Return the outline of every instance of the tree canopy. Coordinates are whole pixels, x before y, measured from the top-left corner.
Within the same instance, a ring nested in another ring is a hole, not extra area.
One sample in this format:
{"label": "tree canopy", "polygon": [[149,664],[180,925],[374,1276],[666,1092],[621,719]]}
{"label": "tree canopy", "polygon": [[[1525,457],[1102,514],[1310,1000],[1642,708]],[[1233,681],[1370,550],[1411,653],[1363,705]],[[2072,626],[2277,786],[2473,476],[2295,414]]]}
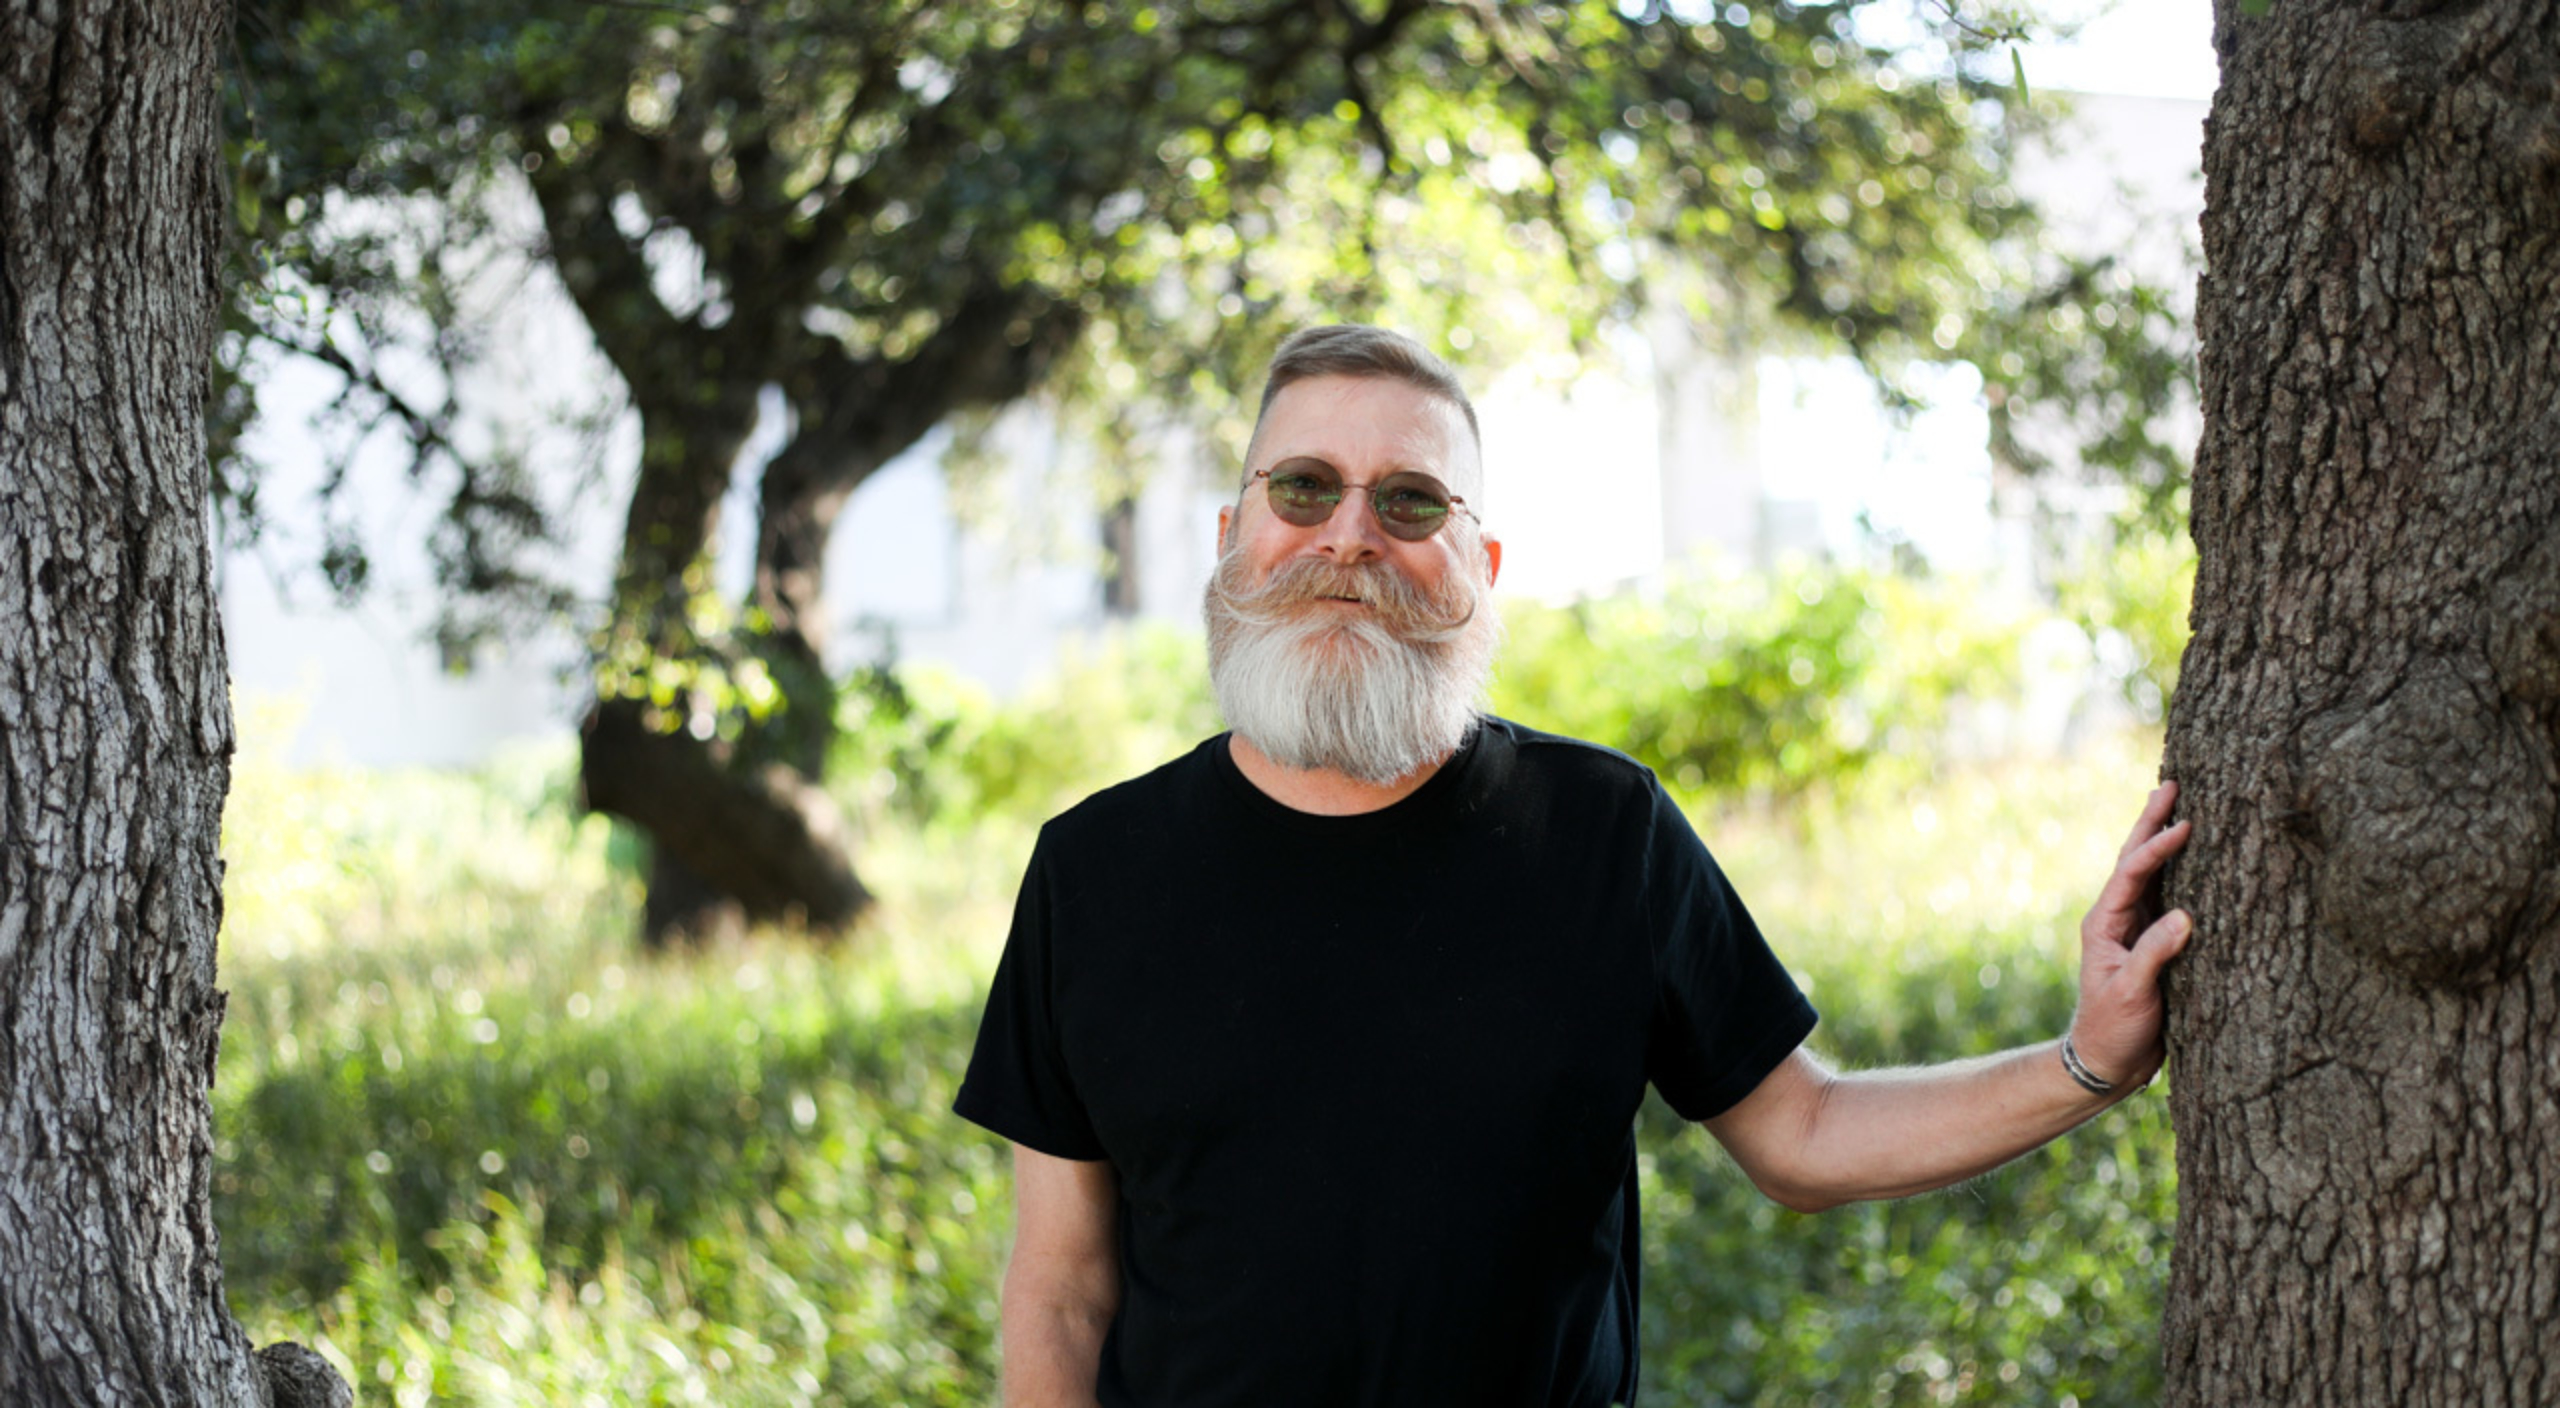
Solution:
{"label": "tree canopy", "polygon": [[[633,700],[656,736],[684,722],[680,697],[714,686],[742,743],[721,769],[779,761],[813,777],[824,759],[823,546],[862,478],[937,427],[1037,391],[1106,438],[1170,417],[1231,435],[1255,365],[1289,329],[1339,317],[1395,323],[1479,372],[1532,350],[1595,346],[1611,322],[1674,299],[1696,316],[1858,354],[1889,388],[1909,360],[1964,358],[1983,368],[2005,454],[2032,465],[2018,412],[2044,406],[2089,426],[2087,458],[2168,492],[2182,473],[2151,424],[2182,376],[2165,302],[2115,269],[2048,251],[2008,172],[2030,120],[1998,37],[2015,18],[1871,4],[1281,0],[1173,0],[1140,6],[1017,0],[682,5],[573,0],[283,0],[242,13],[240,210],[249,231],[232,350],[273,342],[338,368],[351,403],[400,431],[446,503],[437,562],[462,601],[572,603],[521,566],[546,529],[539,478],[529,466],[461,448],[459,374],[480,349],[458,288],[528,195],[540,221],[528,253],[572,300],[643,430],[601,657],[600,698]],[[736,611],[710,602],[706,559],[737,461],[771,393],[787,408],[779,452],[760,466],[755,585]],[[429,372],[404,379],[383,372],[385,345],[423,349]],[[339,541],[328,565],[343,586],[362,580],[362,544]],[[252,407],[237,380],[218,419],[234,424]],[[255,467],[232,460],[224,483],[253,496]]]}

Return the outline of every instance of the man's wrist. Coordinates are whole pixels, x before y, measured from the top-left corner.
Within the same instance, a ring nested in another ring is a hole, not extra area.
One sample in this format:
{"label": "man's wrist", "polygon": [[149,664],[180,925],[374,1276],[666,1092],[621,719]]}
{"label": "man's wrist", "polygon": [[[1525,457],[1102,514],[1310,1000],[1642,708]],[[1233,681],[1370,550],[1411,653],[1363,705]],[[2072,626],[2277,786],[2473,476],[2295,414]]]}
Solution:
{"label": "man's wrist", "polygon": [[2059,1046],[2059,1059],[2066,1073],[2080,1088],[2094,1096],[2112,1096],[2119,1088],[2119,1084],[2098,1074],[2079,1055],[2072,1034],[2067,1031]]}

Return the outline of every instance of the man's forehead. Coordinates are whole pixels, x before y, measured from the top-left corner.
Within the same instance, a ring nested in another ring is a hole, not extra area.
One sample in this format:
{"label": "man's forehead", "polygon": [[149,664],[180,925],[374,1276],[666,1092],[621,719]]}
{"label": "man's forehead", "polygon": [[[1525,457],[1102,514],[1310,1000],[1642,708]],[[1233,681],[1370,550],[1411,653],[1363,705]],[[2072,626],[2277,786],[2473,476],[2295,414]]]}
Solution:
{"label": "man's forehead", "polygon": [[1412,469],[1432,473],[1464,491],[1481,485],[1480,457],[1463,410],[1439,394],[1394,378],[1328,375],[1291,383],[1275,395],[1251,446],[1252,467],[1265,467],[1282,459],[1304,456],[1323,458],[1345,470]]}

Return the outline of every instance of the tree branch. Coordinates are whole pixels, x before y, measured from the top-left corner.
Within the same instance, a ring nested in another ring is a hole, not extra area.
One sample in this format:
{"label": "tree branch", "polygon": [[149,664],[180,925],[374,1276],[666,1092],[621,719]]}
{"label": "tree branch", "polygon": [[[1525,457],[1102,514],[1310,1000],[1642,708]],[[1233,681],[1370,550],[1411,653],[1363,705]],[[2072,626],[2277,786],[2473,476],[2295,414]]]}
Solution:
{"label": "tree branch", "polygon": [[917,441],[954,410],[1006,402],[1026,392],[1082,326],[1081,310],[1025,289],[984,287],[972,292],[912,354],[898,362],[841,353],[811,363],[784,387],[802,417],[799,428],[766,473],[767,499],[844,487]]}
{"label": "tree branch", "polygon": [[422,457],[433,450],[455,455],[448,431],[453,409],[450,403],[434,412],[422,410],[383,380],[375,368],[360,365],[325,335],[308,342],[272,327],[254,326],[254,335],[265,342],[318,363],[338,373],[351,386],[377,399],[392,416],[402,422],[405,432]]}
{"label": "tree branch", "polygon": [[[595,336],[599,346],[643,406],[681,396],[699,353],[693,323],[674,314],[656,295],[642,248],[622,235],[596,190],[614,186],[611,176],[616,166],[630,167],[649,149],[648,139],[617,121],[608,123],[598,141],[607,145],[594,163],[601,171],[574,174],[561,163],[543,162],[527,176],[543,216],[553,267]],[[527,151],[542,150],[537,129],[518,134]]]}

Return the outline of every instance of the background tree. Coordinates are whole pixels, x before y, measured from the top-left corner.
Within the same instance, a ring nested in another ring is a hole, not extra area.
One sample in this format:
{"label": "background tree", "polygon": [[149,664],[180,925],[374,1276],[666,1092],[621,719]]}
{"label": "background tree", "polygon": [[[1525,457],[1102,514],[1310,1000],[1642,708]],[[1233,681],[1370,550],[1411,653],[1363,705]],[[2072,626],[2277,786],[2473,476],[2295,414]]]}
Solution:
{"label": "background tree", "polygon": [[[287,0],[244,24],[245,183],[260,265],[243,326],[330,364],[410,435],[422,471],[450,491],[438,549],[449,583],[478,602],[557,602],[513,553],[542,534],[537,475],[457,448],[456,374],[474,353],[454,285],[520,188],[541,212],[537,248],[619,376],[643,432],[581,760],[587,802],[637,822],[655,841],[647,927],[653,936],[791,915],[822,931],[848,922],[866,898],[818,782],[837,731],[826,658],[824,544],[855,487],[935,427],[1044,387],[1112,442],[1164,414],[1232,433],[1234,394],[1278,334],[1325,317],[1390,318],[1468,361],[1592,333],[1657,289],[1862,355],[1886,378],[1909,356],[1972,355],[1996,384],[1995,407],[2077,399],[2109,413],[2101,454],[2174,484],[2176,462],[2147,433],[2177,374],[2159,301],[2117,277],[2043,256],[2006,175],[2011,77],[1977,78],[1985,34],[1936,12],[1922,53],[1898,56],[1863,39],[1859,5],[1468,4],[1407,0],[1188,0],[1134,7],[1048,1],[671,6]],[[770,392],[783,404],[782,448],[758,470],[753,587],[733,606],[709,588],[720,506]],[[406,337],[439,373],[401,382],[374,351]],[[361,551],[337,543],[328,564],[343,582],[361,578]],[[2056,306],[2108,310],[2066,330]]]}
{"label": "background tree", "polygon": [[0,1402],[34,1408],[148,1399],[167,1404],[347,1403],[347,1389],[317,1356],[288,1344],[253,1353],[225,1305],[209,1199],[212,1153],[206,1094],[224,1002],[213,986],[221,897],[217,840],[233,742],[222,645],[211,592],[201,411],[216,320],[223,213],[216,70],[229,16],[224,3],[81,3],[0,6],[0,491],[0,1267]]}
{"label": "background tree", "polygon": [[2201,928],[2175,983],[2171,1026],[2181,1205],[2165,1332],[2171,1403],[2525,1404],[2560,1395],[2560,1058],[2550,1020],[2560,998],[2560,243],[2560,6],[2545,0],[2412,4],[2223,1],[2215,25],[2223,76],[2205,147],[2207,280],[2199,306],[2206,426],[2194,482],[2195,632],[2172,713],[2167,766],[2199,831],[2171,891]]}

